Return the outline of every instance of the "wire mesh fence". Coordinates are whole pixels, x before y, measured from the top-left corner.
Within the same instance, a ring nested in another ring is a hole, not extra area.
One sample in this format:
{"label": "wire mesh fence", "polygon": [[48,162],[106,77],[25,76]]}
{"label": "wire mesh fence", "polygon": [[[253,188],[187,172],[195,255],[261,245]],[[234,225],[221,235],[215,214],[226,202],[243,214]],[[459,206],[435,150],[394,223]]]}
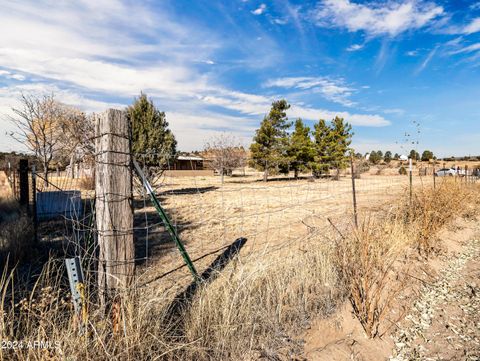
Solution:
{"label": "wire mesh fence", "polygon": [[[330,228],[328,220],[353,219],[353,206],[351,172],[344,170],[337,181],[331,177],[315,178],[310,173],[303,173],[296,179],[291,172],[285,175],[273,174],[268,182],[263,182],[263,173],[248,167],[234,170],[230,176],[223,178],[212,169],[179,169],[173,155],[162,169],[149,168],[141,161],[142,156],[137,155],[146,177],[166,212],[192,260],[200,272],[207,268],[216,255],[240,238],[248,239],[242,250],[243,257],[267,257],[293,247],[302,247],[309,239],[317,237]],[[53,217],[39,217],[39,231],[41,238],[56,239],[64,244],[70,255],[87,256],[94,262],[98,261],[95,240],[97,232],[94,216],[95,191],[93,187],[93,174],[78,172],[79,177],[71,178],[64,172],[55,172],[48,175],[48,181],[37,175],[37,209],[55,209],[55,202],[63,204],[63,213]],[[145,286],[160,283],[166,288],[176,288],[191,277],[165,225],[151,201],[151,196],[138,175],[134,173],[133,182],[134,238],[135,244],[135,258],[128,261],[137,263],[137,285]],[[397,168],[392,166],[380,173],[367,171],[355,179],[357,206],[360,213],[375,212],[407,192],[409,188],[409,177],[398,174]],[[422,176],[420,171],[414,175],[412,186],[416,189],[433,186],[434,179],[433,175]],[[63,193],[63,197],[57,197],[57,193]]]}
{"label": "wire mesh fence", "polygon": [[[247,158],[244,167],[232,170],[227,177],[209,166],[209,160],[196,156],[163,156],[164,164],[156,167],[149,166],[144,155],[134,154],[143,171],[144,179],[132,169],[133,179],[133,228],[126,231],[133,234],[135,247],[134,258],[123,261],[137,265],[135,285],[159,292],[176,292],[191,281],[191,276],[164,221],[152,201],[151,192],[155,194],[199,273],[207,269],[214,259],[236,240],[247,239],[241,250],[242,260],[253,260],[257,257],[287,257],[292,248],[312,247],[312,241],[331,231],[331,222],[354,221],[352,173],[348,167],[343,169],[338,179],[329,175],[315,178],[307,168],[296,176],[292,170],[283,174],[272,171],[266,183],[262,172],[249,167]],[[89,165],[80,163],[73,172],[67,169],[57,169],[44,173],[30,173],[29,188],[36,179],[31,202],[34,198],[39,240],[61,247],[66,257],[81,257],[91,274],[96,275],[98,260],[98,230],[95,215],[95,203],[98,195],[95,190],[95,163]],[[399,174],[399,164],[358,171],[364,161],[358,159],[354,165],[356,205],[360,214],[373,213],[389,206],[396,199],[407,194],[410,187],[417,190],[435,185],[446,180],[468,184],[477,180],[473,172],[453,177],[435,177],[433,167],[414,168],[411,186],[408,175]],[[146,179],[151,186],[150,190],[144,186]],[[10,181],[14,176],[12,171],[7,174]]]}

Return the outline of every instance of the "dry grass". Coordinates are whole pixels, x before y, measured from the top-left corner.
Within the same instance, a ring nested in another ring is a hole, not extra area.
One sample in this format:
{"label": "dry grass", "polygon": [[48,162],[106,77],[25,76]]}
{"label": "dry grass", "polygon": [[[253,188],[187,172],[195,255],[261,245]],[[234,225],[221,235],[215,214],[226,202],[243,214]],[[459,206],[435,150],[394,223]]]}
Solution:
{"label": "dry grass", "polygon": [[[337,286],[337,275],[331,263],[331,247],[317,244],[304,251],[296,250],[283,257],[276,255],[255,256],[256,261],[246,260],[239,260],[235,265],[224,271],[214,283],[202,289],[193,302],[186,318],[186,336],[189,341],[196,342],[194,353],[190,354],[190,359],[240,359],[247,355],[255,354],[275,359],[277,351],[285,346],[285,342],[293,334],[297,334],[308,324],[312,317],[331,313],[342,298],[342,294]],[[294,352],[296,344],[290,343],[288,352]]]}
{"label": "dry grass", "polygon": [[[88,335],[79,335],[78,322],[61,279],[65,271],[60,261],[50,261],[44,268],[32,290],[17,290],[14,297],[11,291],[15,283],[14,273],[5,272],[0,282],[0,293],[3,297],[0,303],[0,337],[5,340],[51,340],[59,343],[48,349],[17,350],[16,357],[21,360],[34,359],[64,359],[68,357],[79,359],[111,360],[182,359],[208,360],[213,359],[241,359],[246,353],[258,352],[272,356],[288,342],[289,335],[296,333],[306,325],[313,316],[330,314],[341,297],[337,290],[335,270],[330,263],[330,249],[326,246],[308,252],[297,250],[284,260],[280,258],[258,257],[258,263],[240,258],[221,273],[215,281],[202,287],[187,308],[182,309],[177,320],[172,320],[168,305],[174,300],[159,298],[146,298],[135,295],[124,296],[120,309],[122,317],[122,326],[117,334],[112,335],[112,320],[104,317],[96,304],[89,304]],[[11,352],[0,349],[0,359],[9,359]],[[298,349],[298,345],[292,344],[292,352]]]}
{"label": "dry grass", "polygon": [[18,203],[13,197],[4,172],[0,172],[0,260],[3,265],[7,257],[15,262],[22,260],[31,249],[33,242],[33,229],[30,221],[20,208]]}
{"label": "dry grass", "polygon": [[397,212],[398,217],[404,217],[406,230],[411,236],[410,237],[418,251],[427,255],[438,246],[435,242],[435,233],[453,219],[458,216],[466,215],[471,210],[471,206],[478,204],[479,196],[479,187],[475,184],[468,184],[450,179],[444,179],[437,185],[436,190],[430,187],[422,188],[415,191],[411,200],[406,196]]}

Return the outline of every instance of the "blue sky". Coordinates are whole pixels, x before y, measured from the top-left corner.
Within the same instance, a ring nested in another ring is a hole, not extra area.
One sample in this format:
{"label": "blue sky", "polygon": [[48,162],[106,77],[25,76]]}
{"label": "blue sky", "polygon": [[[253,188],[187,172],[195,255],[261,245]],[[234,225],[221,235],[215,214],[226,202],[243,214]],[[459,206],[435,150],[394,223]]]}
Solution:
{"label": "blue sky", "polygon": [[[291,104],[289,119],[301,117],[310,125],[319,118],[330,119],[339,114],[355,126],[354,148],[362,152],[377,149],[405,152],[405,133],[412,134],[420,151],[428,147],[441,156],[479,154],[480,116],[480,1],[351,1],[347,0],[291,1],[286,0],[266,1],[243,0],[207,1],[123,1],[119,0],[41,1],[0,1],[0,150],[11,150],[20,148],[6,133],[12,129],[7,119],[21,92],[40,94],[53,91],[59,100],[85,110],[98,112],[107,108],[127,105],[143,89],[165,113],[182,151],[201,149],[208,138],[221,131],[232,132],[247,145],[273,100],[285,97]],[[416,132],[414,121],[420,123],[420,133]]]}

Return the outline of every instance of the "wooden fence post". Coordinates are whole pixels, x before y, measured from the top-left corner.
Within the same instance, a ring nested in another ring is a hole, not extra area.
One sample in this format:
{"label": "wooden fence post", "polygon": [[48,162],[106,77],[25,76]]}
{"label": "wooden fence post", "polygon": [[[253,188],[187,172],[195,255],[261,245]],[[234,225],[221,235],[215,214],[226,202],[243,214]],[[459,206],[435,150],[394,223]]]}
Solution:
{"label": "wooden fence post", "polygon": [[133,219],[132,173],[131,144],[130,129],[128,119],[124,111],[110,109],[96,118],[96,141],[95,145],[96,159],[95,184],[96,194],[96,223],[98,235],[99,254],[98,275],[99,297],[103,306],[110,304],[119,293],[129,287],[133,281],[135,266],[134,258]]}
{"label": "wooden fence post", "polygon": [[29,191],[28,168],[28,159],[20,159],[19,164],[19,201],[20,205],[28,207],[29,203]]}
{"label": "wooden fence post", "polygon": [[32,165],[31,181],[32,193],[32,209],[31,211],[33,224],[34,226],[34,239],[36,245],[38,242],[38,227],[37,202],[36,173],[36,166]]}

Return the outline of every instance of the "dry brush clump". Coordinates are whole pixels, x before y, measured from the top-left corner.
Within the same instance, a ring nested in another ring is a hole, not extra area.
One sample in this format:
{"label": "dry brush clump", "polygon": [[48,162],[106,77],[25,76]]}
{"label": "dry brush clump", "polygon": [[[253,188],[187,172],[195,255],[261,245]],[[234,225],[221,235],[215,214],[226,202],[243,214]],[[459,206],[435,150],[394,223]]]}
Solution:
{"label": "dry brush clump", "polygon": [[446,179],[438,183],[437,188],[425,187],[414,191],[411,201],[409,197],[405,197],[398,208],[397,213],[397,218],[403,218],[406,231],[411,235],[411,239],[418,251],[427,255],[438,246],[435,241],[434,235],[451,220],[458,216],[467,216],[471,212],[475,213],[478,208],[476,206],[480,200],[479,193],[480,187],[476,184],[465,184],[465,182],[455,181],[451,179]]}
{"label": "dry brush clump", "polygon": [[382,320],[387,314],[392,303],[396,297],[406,286],[406,278],[400,275],[408,274],[407,266],[400,264],[399,260],[409,252],[409,247],[412,246],[420,252],[428,254],[436,247],[435,234],[457,216],[470,215],[478,210],[479,186],[446,180],[436,188],[426,187],[416,191],[410,201],[408,194],[404,196],[387,211],[378,212],[367,217],[358,227],[352,227],[343,233],[338,231],[340,237],[336,239],[334,263],[340,275],[342,275],[341,282],[347,290],[347,294],[355,314],[362,325],[368,337],[378,336]]}
{"label": "dry brush clump", "polygon": [[375,219],[371,217],[364,219],[358,227],[353,227],[344,235],[339,232],[340,236],[336,241],[334,257],[334,263],[341,277],[342,285],[347,290],[348,298],[355,314],[364,329],[367,336],[371,338],[378,335],[380,324],[388,311],[391,304],[405,285],[405,279],[400,279],[394,272],[394,267],[407,244],[408,240],[401,226],[397,223],[386,223],[384,219]]}

